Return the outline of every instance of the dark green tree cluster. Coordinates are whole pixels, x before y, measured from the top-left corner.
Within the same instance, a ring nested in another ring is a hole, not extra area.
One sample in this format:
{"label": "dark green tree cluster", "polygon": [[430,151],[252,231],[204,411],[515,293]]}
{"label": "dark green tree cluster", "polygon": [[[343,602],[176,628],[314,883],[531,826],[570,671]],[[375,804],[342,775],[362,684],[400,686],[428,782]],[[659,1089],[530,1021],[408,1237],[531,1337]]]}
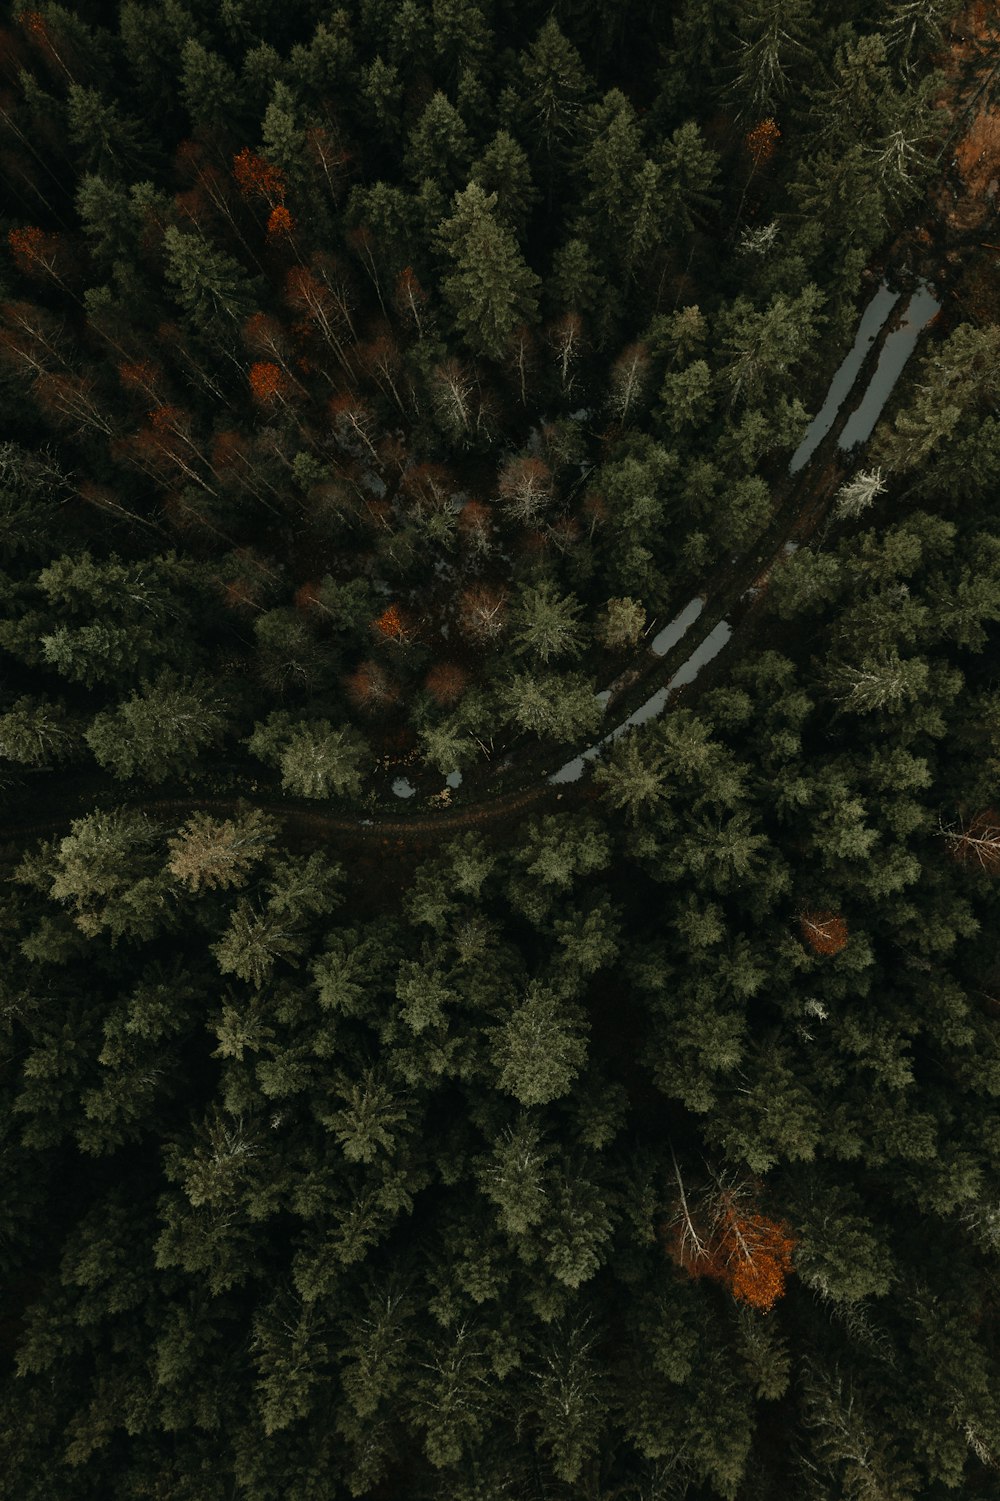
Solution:
{"label": "dark green tree cluster", "polygon": [[[451,769],[525,736],[570,741],[589,727],[603,661],[600,613],[621,597],[662,616],[713,566],[753,545],[771,516],[768,476],[795,445],[836,346],[849,336],[863,266],[925,182],[946,122],[927,60],[950,7],[811,3],[659,7],[417,0],[401,9],[363,0],[337,8],[261,4],[163,8],[129,0],[113,23],[86,4],[19,9],[1,39],[5,264],[0,275],[0,380],[22,430],[57,448],[60,462],[6,450],[5,531],[23,559],[0,620],[3,644],[47,690],[22,712],[44,715],[63,701],[80,732],[64,752],[128,781],[173,779],[222,744],[238,760],[276,708],[311,725],[351,720],[372,745],[361,765],[413,748]],[[284,784],[352,797],[357,779],[281,774]],[[580,627],[553,634],[544,617],[556,608]],[[164,746],[148,747],[148,723],[162,717]],[[122,586],[141,574],[148,602]],[[37,504],[49,524],[24,527]]]}

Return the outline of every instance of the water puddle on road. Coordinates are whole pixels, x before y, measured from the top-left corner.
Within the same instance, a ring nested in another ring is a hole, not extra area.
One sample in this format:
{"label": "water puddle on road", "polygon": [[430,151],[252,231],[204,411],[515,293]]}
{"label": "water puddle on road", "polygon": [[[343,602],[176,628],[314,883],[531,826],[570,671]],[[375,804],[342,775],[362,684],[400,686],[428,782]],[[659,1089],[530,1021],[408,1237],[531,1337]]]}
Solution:
{"label": "water puddle on road", "polygon": [[848,419],[838,441],[840,449],[848,449],[869,438],[891,392],[916,344],[919,335],[938,311],[940,304],[925,282],[919,286],[910,299],[899,326],[889,333],[881,350],[876,370],[860,404]]}
{"label": "water puddle on road", "polygon": [[658,656],[665,655],[681,638],[701,613],[705,601],[700,597],[694,597],[678,616],[660,631],[654,638],[651,644],[651,651]]}
{"label": "water puddle on road", "polygon": [[[664,710],[674,690],[694,681],[703,666],[722,650],[732,634],[732,626],[723,619],[708,634],[687,660],[670,679],[667,685],[659,689],[626,719],[594,744],[548,777],[549,784],[564,784],[578,780],[583,773],[586,762],[595,760],[604,748],[619,738],[631,728],[639,726],[660,715]],[[698,600],[699,609],[695,614],[700,613],[702,601]]]}
{"label": "water puddle on road", "polygon": [[[858,406],[850,415],[838,440],[838,447],[845,451],[868,439],[921,333],[939,309],[940,304],[926,282],[920,282],[908,300],[899,325],[886,335],[874,373]],[[865,357],[901,297],[883,282],[863,313],[852,348],[834,376],[822,408],[810,425],[789,463],[789,473],[794,474],[802,469],[833,425],[843,403],[849,394]]]}
{"label": "water puddle on road", "polygon": [[902,294],[890,290],[884,281],[865,309],[860,321],[853,346],[834,375],[822,408],[810,424],[800,444],[789,462],[789,472],[794,474],[804,466],[833,425],[840,407],[850,392],[865,357]]}

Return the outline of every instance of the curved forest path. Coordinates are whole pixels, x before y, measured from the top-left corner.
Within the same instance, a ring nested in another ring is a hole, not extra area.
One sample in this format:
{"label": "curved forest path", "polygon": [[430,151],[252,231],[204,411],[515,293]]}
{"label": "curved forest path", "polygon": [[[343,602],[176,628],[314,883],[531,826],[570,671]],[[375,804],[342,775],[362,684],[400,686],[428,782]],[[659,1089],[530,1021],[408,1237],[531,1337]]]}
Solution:
{"label": "curved forest path", "polygon": [[[46,802],[60,802],[59,810],[38,821],[5,824],[0,833],[9,853],[23,840],[55,833],[95,806],[131,806],[159,818],[181,821],[197,810],[229,815],[254,806],[280,820],[285,835],[302,840],[337,840],[356,847],[422,845],[464,829],[501,824],[543,804],[586,802],[599,794],[586,776],[555,786],[542,763],[553,751],[543,746],[524,751],[517,769],[519,784],[450,806],[439,800],[438,806],[393,817],[382,807],[366,815],[324,810],[320,804],[259,794],[255,783],[247,794],[133,796],[111,777],[99,772],[64,777],[65,794],[57,800],[46,786]],[[649,646],[613,684],[605,709],[617,711],[598,738],[603,741],[643,702],[669,682],[727,616],[736,619],[731,636],[715,657],[720,663],[733,657],[758,619],[767,574],[786,554],[788,544],[806,540],[827,518],[834,495],[849,472],[858,468],[866,443],[848,452],[837,446],[846,424],[869,387],[887,336],[897,327],[909,300],[905,294],[882,326],[864,358],[830,428],[806,464],[793,475],[787,469],[774,481],[772,520],[750,549],[721,567],[696,590],[703,607],[669,651],[658,657]],[[995,119],[992,103],[1000,70],[1000,52],[985,67],[975,53],[977,5],[972,5],[963,31],[956,20],[951,49],[944,61],[953,123],[939,155],[946,163],[921,204],[922,214],[892,240],[881,266],[870,269],[872,290],[880,279],[911,284],[930,280],[942,301],[968,268],[968,256],[997,249],[979,238],[993,206],[986,201],[983,159],[991,149],[1000,165],[1000,134],[966,166],[961,155]],[[692,689],[674,689],[667,703],[692,695]],[[955,165],[961,175],[956,193]]]}

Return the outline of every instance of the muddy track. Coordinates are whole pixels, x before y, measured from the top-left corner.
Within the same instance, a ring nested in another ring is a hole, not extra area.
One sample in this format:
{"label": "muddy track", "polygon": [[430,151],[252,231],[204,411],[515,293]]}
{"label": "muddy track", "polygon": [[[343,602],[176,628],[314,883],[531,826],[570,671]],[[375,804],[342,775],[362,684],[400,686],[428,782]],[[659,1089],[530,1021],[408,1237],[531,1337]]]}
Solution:
{"label": "muddy track", "polygon": [[[368,846],[428,842],[468,828],[496,825],[547,804],[577,805],[598,795],[590,779],[557,786],[550,784],[542,761],[552,759],[552,750],[543,746],[524,752],[517,770],[518,784],[474,801],[391,817],[376,809],[369,816],[330,811],[297,800],[248,795],[148,797],[131,795],[100,772],[78,777],[76,792],[70,789],[59,812],[40,822],[9,824],[0,829],[0,839],[12,854],[23,841],[56,833],[87,812],[86,788],[102,803],[137,808],[156,819],[179,824],[196,810],[232,815],[252,805],[280,820],[287,838],[305,842],[335,838],[349,845]],[[735,611],[738,626],[716,661],[730,660],[742,645],[747,631],[739,629],[760,614],[761,594],[743,606],[747,591],[782,558],[786,541],[808,538],[825,519],[834,494],[848,472],[856,468],[863,448],[848,460],[836,444],[848,420],[869,385],[886,338],[897,324],[908,300],[904,297],[882,328],[862,364],[832,426],[807,464],[794,477],[785,473],[773,483],[774,509],[769,526],[748,552],[717,571],[698,591],[705,604],[698,618],[669,652],[658,658],[649,648],[617,679],[607,706],[617,724],[674,675],[720,621]],[[891,279],[894,271],[911,284],[918,273],[934,280],[942,301],[961,273],[958,252],[980,248],[980,227],[959,235],[944,236],[942,223],[931,224],[941,242],[928,252],[926,219],[895,236],[878,275]],[[946,157],[1000,77],[1000,60],[984,70],[966,62],[955,81],[956,109],[940,156]],[[924,203],[940,209],[949,187],[949,168],[929,188]],[[698,692],[696,684],[684,691],[686,703]]]}

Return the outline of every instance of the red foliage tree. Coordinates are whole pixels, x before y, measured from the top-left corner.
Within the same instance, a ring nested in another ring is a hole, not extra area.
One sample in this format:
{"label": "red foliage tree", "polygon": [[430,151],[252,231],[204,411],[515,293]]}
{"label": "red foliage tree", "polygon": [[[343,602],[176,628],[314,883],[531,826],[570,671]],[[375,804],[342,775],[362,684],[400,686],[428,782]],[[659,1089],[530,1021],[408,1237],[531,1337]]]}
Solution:
{"label": "red foliage tree", "polygon": [[755,1210],[747,1187],[731,1188],[716,1181],[692,1204],[688,1199],[677,1171],[680,1200],[673,1220],[659,1231],[673,1260],[693,1278],[707,1277],[721,1283],[735,1299],[767,1313],[784,1293],[786,1277],[794,1271],[792,1255],[797,1239],[785,1222],[769,1218]]}
{"label": "red foliage tree", "polygon": [[43,14],[36,10],[22,11],[17,19],[34,48],[45,58],[46,62],[57,67],[73,82],[74,76],[64,54],[64,44],[58,41],[49,22]]}
{"label": "red foliage tree", "polygon": [[281,400],[287,400],[292,393],[292,381],[280,365],[267,361],[253,363],[249,372],[249,383],[253,397],[259,404],[264,405]]}
{"label": "red foliage tree", "polygon": [[426,690],[438,705],[443,708],[451,707],[460,700],[468,685],[469,676],[465,669],[453,662],[441,662],[433,666],[428,673],[425,682]]}
{"label": "red foliage tree", "polygon": [[824,911],[804,913],[800,917],[800,929],[804,940],[815,952],[824,955],[836,954],[846,947],[849,935],[848,924],[844,918],[832,912]]}
{"label": "red foliage tree", "polygon": [[149,401],[157,402],[159,388],[163,372],[151,361],[146,358],[132,361],[121,361],[117,367],[119,378],[124,389]]}
{"label": "red foliage tree", "polygon": [[398,701],[400,694],[398,685],[392,676],[380,663],[369,660],[361,663],[344,681],[345,692],[349,700],[358,708],[365,712],[376,713],[389,708]]}
{"label": "red foliage tree", "polygon": [[289,210],[281,203],[272,208],[268,218],[266,234],[270,240],[277,240],[288,237],[295,231],[295,222]]}
{"label": "red foliage tree", "polygon": [[372,621],[371,628],[376,637],[399,644],[403,644],[412,637],[413,629],[412,624],[406,614],[397,603],[392,603]]}
{"label": "red foliage tree", "polygon": [[757,123],[744,137],[744,145],[753,163],[755,169],[770,160],[774,155],[781,132],[775,120],[770,117]]}
{"label": "red foliage tree", "polygon": [[66,272],[65,253],[59,236],[35,226],[25,226],[8,231],[8,244],[17,267],[23,274],[37,278],[51,277],[58,281],[62,280]]}
{"label": "red foliage tree", "polygon": [[246,197],[260,196],[266,199],[272,206],[283,201],[286,191],[284,175],[280,170],[246,147],[233,157],[232,172],[241,193]]}

